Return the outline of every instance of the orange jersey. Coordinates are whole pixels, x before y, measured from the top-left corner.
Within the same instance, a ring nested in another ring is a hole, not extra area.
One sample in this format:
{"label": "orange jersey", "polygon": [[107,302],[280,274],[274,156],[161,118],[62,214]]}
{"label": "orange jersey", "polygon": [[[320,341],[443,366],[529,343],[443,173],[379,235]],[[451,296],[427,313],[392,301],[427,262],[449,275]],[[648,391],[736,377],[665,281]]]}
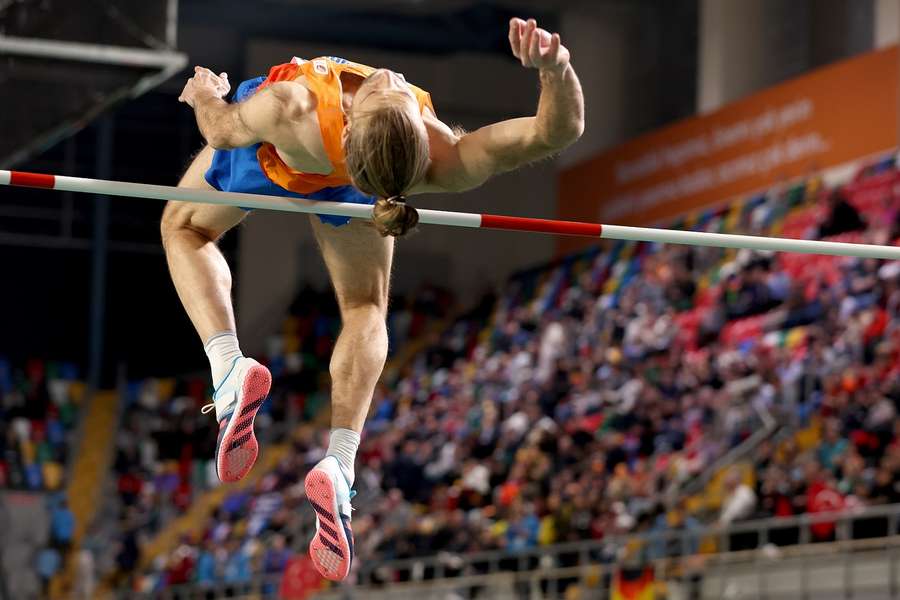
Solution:
{"label": "orange jersey", "polygon": [[[334,169],[329,175],[303,173],[295,170],[285,164],[272,144],[262,143],[256,155],[262,171],[275,184],[285,189],[302,194],[313,193],[325,188],[352,184],[347,173],[342,141],[342,134],[347,120],[342,107],[342,87],[340,81],[341,72],[349,72],[367,78],[375,68],[333,57],[322,57],[307,61],[296,61],[272,67],[266,79],[258,88],[262,89],[273,82],[292,81],[304,76],[306,86],[317,98],[316,110],[325,151]],[[429,93],[410,84],[422,111],[427,107],[434,111]]]}

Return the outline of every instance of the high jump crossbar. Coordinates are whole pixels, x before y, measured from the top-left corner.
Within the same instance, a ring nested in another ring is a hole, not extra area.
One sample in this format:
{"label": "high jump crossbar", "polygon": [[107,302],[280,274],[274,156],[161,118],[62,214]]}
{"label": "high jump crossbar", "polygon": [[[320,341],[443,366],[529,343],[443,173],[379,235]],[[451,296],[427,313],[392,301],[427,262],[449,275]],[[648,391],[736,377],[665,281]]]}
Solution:
{"label": "high jump crossbar", "polygon": [[[455,212],[419,208],[420,223],[458,227],[522,231],[552,234],[584,236],[605,239],[677,244],[770,251],[900,260],[900,247],[837,242],[649,228],[486,214]],[[372,220],[372,206],[360,204],[309,200],[273,196],[94,179],[4,170],[0,170],[0,185],[4,185],[114,196],[236,206],[245,208],[349,217]]]}

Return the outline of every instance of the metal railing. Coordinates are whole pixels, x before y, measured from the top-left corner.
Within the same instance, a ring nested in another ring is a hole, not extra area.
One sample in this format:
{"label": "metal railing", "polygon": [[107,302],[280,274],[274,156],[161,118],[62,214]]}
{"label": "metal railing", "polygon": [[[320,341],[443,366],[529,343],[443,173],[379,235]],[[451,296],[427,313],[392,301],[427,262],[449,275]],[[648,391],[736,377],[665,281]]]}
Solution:
{"label": "metal railing", "polygon": [[[857,540],[900,535],[900,504],[852,510],[753,520],[722,527],[716,525],[681,530],[621,536],[533,548],[514,553],[495,551],[460,555],[445,553],[434,556],[401,560],[362,562],[356,584],[352,589],[343,589],[327,598],[369,598],[367,594],[390,587],[392,598],[416,597],[413,590],[422,588],[456,590],[466,588],[481,590],[489,583],[515,594],[538,587],[544,597],[555,598],[554,588],[561,592],[569,582],[587,578],[595,583],[607,577],[619,560],[627,544],[640,548],[641,560],[648,562],[664,562],[698,554],[702,550],[704,554],[725,553],[740,557],[742,552],[767,548],[814,545],[824,548],[829,541],[844,544]],[[204,587],[193,585],[175,587],[145,595],[129,592],[121,598],[160,598],[168,600],[190,600],[211,597],[277,597],[280,575],[255,578],[245,584],[220,584]],[[891,570],[895,566],[894,551],[891,555]],[[476,597],[502,597],[505,592],[496,595]],[[411,595],[402,597],[403,590],[408,590]]]}
{"label": "metal railing", "polygon": [[[614,562],[625,545],[637,542],[650,560],[698,553],[701,542],[718,552],[760,548],[770,543],[779,546],[830,541],[842,541],[897,534],[900,521],[900,503],[851,511],[841,511],[772,518],[736,523],[726,527],[714,525],[699,528],[621,536],[526,549],[514,554],[496,551],[459,555],[445,554],[429,557],[367,563],[361,567],[359,581],[363,584],[385,581],[409,581],[440,578],[468,573],[488,573],[513,570],[524,571],[537,564],[548,564],[570,566]],[[829,524],[834,524],[833,533]]]}

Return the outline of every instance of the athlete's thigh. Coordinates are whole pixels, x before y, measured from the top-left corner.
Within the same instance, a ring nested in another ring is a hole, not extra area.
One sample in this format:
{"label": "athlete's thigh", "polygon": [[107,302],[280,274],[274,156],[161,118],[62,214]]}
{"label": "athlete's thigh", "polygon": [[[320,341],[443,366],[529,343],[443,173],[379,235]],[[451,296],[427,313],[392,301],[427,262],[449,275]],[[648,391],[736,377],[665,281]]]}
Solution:
{"label": "athlete's thigh", "polygon": [[364,304],[377,304],[382,310],[386,311],[394,243],[394,237],[382,237],[368,221],[354,219],[346,226],[336,227],[322,223],[315,215],[311,215],[312,227],[333,283],[338,301],[342,310]]}
{"label": "athlete's thigh", "polygon": [[[244,209],[232,206],[169,201],[166,206],[163,216],[163,226],[185,227],[204,232],[212,239],[217,238],[241,222],[248,213]],[[215,189],[205,180],[205,174],[210,166],[214,152],[211,147],[206,146],[193,160],[179,183],[178,187],[197,189]]]}

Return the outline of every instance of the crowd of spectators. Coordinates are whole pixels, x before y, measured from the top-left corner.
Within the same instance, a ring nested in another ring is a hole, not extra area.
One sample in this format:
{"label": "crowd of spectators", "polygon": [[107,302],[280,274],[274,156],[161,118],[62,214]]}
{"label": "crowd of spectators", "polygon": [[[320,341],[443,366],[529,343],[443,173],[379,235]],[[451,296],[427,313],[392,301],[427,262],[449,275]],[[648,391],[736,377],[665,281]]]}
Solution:
{"label": "crowd of spectators", "polygon": [[[132,587],[138,591],[151,593],[169,586],[195,584],[202,588],[217,588],[236,593],[247,587],[254,576],[277,576],[283,573],[289,560],[297,554],[297,550],[309,528],[309,519],[304,510],[306,503],[302,480],[307,470],[321,458],[324,447],[311,426],[303,425],[295,432],[291,441],[292,451],[251,489],[230,492],[211,517],[200,535],[182,538],[175,551],[168,555],[157,557],[152,569],[136,578]],[[273,582],[266,590],[273,596],[277,587]]]}
{"label": "crowd of spectators", "polygon": [[[896,417],[900,402],[900,321],[896,307],[900,297],[900,282],[895,264],[872,271],[876,276],[871,287],[860,293],[874,296],[864,309],[855,308],[852,314],[841,315],[841,303],[854,296],[837,295],[833,300],[823,302],[826,317],[809,330],[807,352],[784,366],[785,376],[798,378],[804,392],[795,408],[797,418],[809,424],[797,434],[763,443],[754,453],[750,465],[756,479],[745,485],[743,518],[779,517],[899,503],[900,499],[900,420]],[[888,528],[886,518],[854,525],[852,536],[857,537],[884,535]],[[835,524],[821,524],[812,528],[812,541],[834,540]],[[776,536],[775,543],[797,543],[798,531],[783,531]],[[861,264],[847,272],[850,278],[865,277],[869,268]]]}
{"label": "crowd of spectators", "polygon": [[[896,409],[900,396],[900,320],[900,262],[765,254],[709,248],[620,243],[514,277],[495,303],[491,298],[431,341],[389,387],[378,388],[359,454],[356,486],[361,490],[354,519],[358,556],[364,561],[486,550],[516,551],[559,542],[604,538],[636,532],[681,530],[709,523],[897,501],[900,460]],[[889,243],[900,233],[893,193],[897,172],[891,161],[871,166],[844,188],[827,188],[817,179],[701,215],[676,227],[812,238],[821,232],[846,241]],[[729,474],[717,490],[705,489],[700,502],[682,491],[721,456],[750,442],[756,446],[749,475]],[[298,474],[280,474],[287,482],[276,502],[294,508],[299,502]],[[771,413],[785,426],[772,439],[753,441]],[[237,540],[239,549],[260,563],[261,537]],[[268,494],[257,493],[245,499],[245,510],[253,510]],[[301,553],[307,539],[291,539],[288,546]],[[165,579],[162,564],[149,577],[157,584]],[[219,515],[210,525],[210,533],[230,520]],[[300,452],[291,468],[309,467]],[[216,564],[228,564],[226,551]]]}
{"label": "crowd of spectators", "polygon": [[[147,379],[129,383],[123,397],[124,411],[121,426],[116,436],[115,483],[117,495],[109,509],[118,516],[119,539],[115,549],[115,569],[124,580],[138,564],[141,546],[175,517],[181,514],[204,492],[218,485],[213,458],[217,432],[216,424],[199,409],[210,401],[211,387],[207,372],[195,375],[168,379]],[[333,291],[305,287],[296,296],[283,323],[282,330],[268,339],[265,357],[258,357],[273,373],[273,391],[256,418],[256,433],[263,445],[280,442],[301,423],[311,420],[327,402],[328,361],[341,324]],[[411,299],[397,297],[392,299],[389,317],[391,355],[407,340],[422,334],[432,324],[448,317],[454,308],[453,296],[442,288],[424,284]],[[213,570],[221,580],[232,580],[225,570]]]}
{"label": "crowd of spectators", "polygon": [[23,364],[15,364],[0,357],[0,488],[40,491],[56,491],[63,486],[66,465],[84,385],[77,382],[77,371],[73,365],[32,359]]}
{"label": "crowd of spectators", "polygon": [[[900,263],[881,261],[637,246],[626,259],[597,257],[592,264],[564,265],[544,275],[543,295],[509,291],[493,322],[490,341],[439,365],[423,360],[392,394],[380,399],[361,453],[368,477],[389,492],[370,515],[357,520],[360,547],[368,556],[396,558],[487,549],[513,550],[561,541],[602,538],[621,533],[691,529],[717,520],[724,525],[741,520],[900,502],[900,429],[896,415],[900,399],[900,320]],[[817,182],[755,199],[740,209],[706,215],[690,226],[717,232],[730,217],[742,231],[807,237],[822,233],[843,241],[889,244],[897,239],[900,216],[893,201],[894,169],[882,163],[849,187],[821,191]],[[671,502],[671,487],[708,467],[712,459],[745,441],[759,425],[754,412],[774,412],[796,427],[756,447],[744,482],[736,472],[725,478],[723,488]],[[886,519],[854,527],[853,536],[884,534]],[[814,527],[813,541],[833,539],[835,526]],[[799,532],[786,530],[774,543],[797,543]]]}

